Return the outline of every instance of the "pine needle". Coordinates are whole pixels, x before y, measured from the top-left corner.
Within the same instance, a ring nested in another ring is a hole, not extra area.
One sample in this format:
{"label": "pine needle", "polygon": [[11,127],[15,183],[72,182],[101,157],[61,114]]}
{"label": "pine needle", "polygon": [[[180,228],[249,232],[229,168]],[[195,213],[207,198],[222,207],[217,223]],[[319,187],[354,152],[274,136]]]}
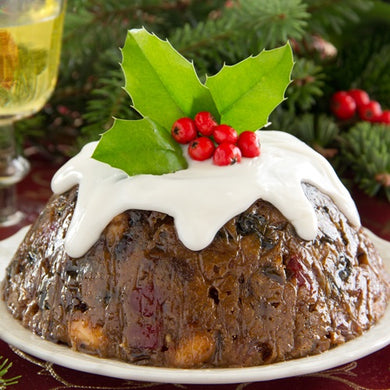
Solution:
{"label": "pine needle", "polygon": [[5,390],[7,387],[18,383],[18,379],[22,378],[19,376],[21,375],[10,378],[4,378],[4,377],[8,372],[8,371],[12,366],[12,362],[9,362],[8,359],[4,359],[1,363],[2,356],[0,356],[0,390]]}

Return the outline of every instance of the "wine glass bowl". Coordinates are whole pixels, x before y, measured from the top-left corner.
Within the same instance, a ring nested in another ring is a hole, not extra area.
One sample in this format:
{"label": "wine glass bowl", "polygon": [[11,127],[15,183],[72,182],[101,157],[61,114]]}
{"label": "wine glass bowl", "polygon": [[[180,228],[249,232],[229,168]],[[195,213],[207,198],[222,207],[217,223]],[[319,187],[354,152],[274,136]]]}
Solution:
{"label": "wine glass bowl", "polygon": [[27,173],[29,169],[29,162],[16,152],[13,125],[15,121],[33,114],[42,108],[53,92],[57,79],[61,45],[61,41],[65,4],[65,0],[0,0],[0,7],[0,226],[7,226],[19,222],[23,214],[17,210],[15,190],[15,186]]}

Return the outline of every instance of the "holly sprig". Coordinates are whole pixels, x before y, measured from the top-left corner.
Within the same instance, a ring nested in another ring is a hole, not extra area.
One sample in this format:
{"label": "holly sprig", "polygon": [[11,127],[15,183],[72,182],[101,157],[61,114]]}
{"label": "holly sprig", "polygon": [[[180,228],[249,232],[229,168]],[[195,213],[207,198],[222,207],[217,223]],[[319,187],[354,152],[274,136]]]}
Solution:
{"label": "holly sprig", "polygon": [[132,99],[133,107],[143,118],[139,120],[131,120],[115,119],[112,127],[101,138],[92,157],[123,170],[129,175],[146,174],[163,174],[187,168],[187,163],[180,148],[170,136],[170,131],[173,124],[179,117],[194,117],[197,112],[210,111],[219,123],[228,123],[240,133],[246,130],[254,131],[266,125],[270,114],[284,99],[285,90],[291,81],[291,73],[293,65],[292,51],[289,43],[279,48],[262,52],[231,66],[224,65],[218,73],[212,76],[207,76],[204,83],[200,81],[193,64],[176,51],[168,41],[164,41],[142,28],[129,30],[122,52],[122,68],[125,78],[125,89]]}
{"label": "holly sprig", "polygon": [[12,363],[7,360],[9,359],[4,359],[1,363],[2,356],[0,356],[0,390],[5,390],[7,387],[18,383],[18,378],[19,380],[21,376],[17,376],[10,378],[4,378],[4,377],[8,372],[8,370],[12,367]]}

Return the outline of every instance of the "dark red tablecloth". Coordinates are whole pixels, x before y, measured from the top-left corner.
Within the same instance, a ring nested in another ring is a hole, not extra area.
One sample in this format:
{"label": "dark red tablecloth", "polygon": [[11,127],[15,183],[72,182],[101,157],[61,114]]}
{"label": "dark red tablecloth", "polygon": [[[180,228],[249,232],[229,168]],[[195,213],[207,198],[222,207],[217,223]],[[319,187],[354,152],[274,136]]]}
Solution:
{"label": "dark red tablecloth", "polygon": [[[326,389],[339,390],[351,389],[358,390],[390,389],[390,346],[369,356],[334,369],[318,373],[278,380],[264,382],[209,386],[201,385],[196,386],[192,385],[164,384],[127,381],[89,374],[68,369],[42,361],[10,347],[0,340],[0,364],[7,357],[13,364],[5,378],[21,375],[18,384],[8,387],[12,390],[54,390],[95,389],[107,390],[116,389],[131,389],[152,388],[157,390],[178,389],[243,389],[251,390],[312,389],[322,390]],[[4,239],[17,231],[22,225],[31,223],[36,217],[51,193],[50,188],[50,180],[56,169],[50,162],[34,158],[32,170],[26,179],[18,185],[19,199],[21,207],[26,214],[26,219],[20,226],[0,229],[0,239]],[[390,205],[384,200],[370,198],[357,191],[354,195],[364,225],[383,238],[390,240]],[[0,390],[3,389],[0,380]]]}

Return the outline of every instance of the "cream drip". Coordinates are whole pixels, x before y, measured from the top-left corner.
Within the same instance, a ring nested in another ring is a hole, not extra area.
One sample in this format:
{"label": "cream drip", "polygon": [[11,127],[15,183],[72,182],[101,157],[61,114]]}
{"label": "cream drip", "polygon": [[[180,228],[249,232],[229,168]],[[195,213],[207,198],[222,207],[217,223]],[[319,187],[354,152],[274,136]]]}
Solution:
{"label": "cream drip", "polygon": [[271,202],[293,224],[299,236],[306,241],[316,238],[318,223],[313,207],[304,194],[301,183],[305,182],[314,185],[324,193],[329,195],[353,225],[360,226],[360,221],[356,207],[349,193],[338,178],[328,161],[301,141],[285,132],[275,131],[258,131],[261,143],[261,155],[256,158],[243,158],[241,163],[226,167],[214,166],[211,161],[198,162],[187,158],[190,168],[172,173],[161,175],[139,175],[130,177],[123,171],[90,158],[98,142],[87,144],[78,155],[67,162],[55,175],[52,180],[52,190],[56,193],[62,193],[79,184],[78,197],[73,217],[65,239],[65,249],[71,257],[80,257],[97,241],[101,233],[113,217],[126,210],[131,209],[153,210],[165,213],[173,217],[178,236],[184,245],[194,251],[203,249],[210,244],[218,230],[233,217],[244,211],[259,198]]}

